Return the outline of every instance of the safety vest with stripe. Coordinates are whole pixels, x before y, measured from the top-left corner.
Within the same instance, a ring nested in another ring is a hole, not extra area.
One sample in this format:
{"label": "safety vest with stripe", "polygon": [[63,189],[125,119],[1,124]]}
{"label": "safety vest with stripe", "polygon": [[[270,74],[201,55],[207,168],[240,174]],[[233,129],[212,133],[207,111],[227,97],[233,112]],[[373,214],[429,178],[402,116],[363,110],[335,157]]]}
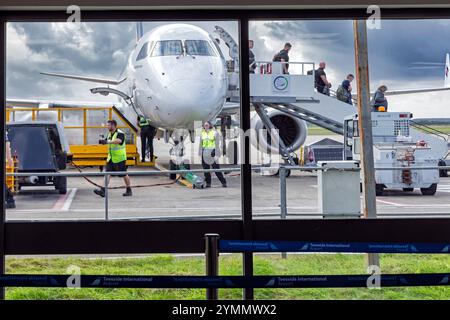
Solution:
{"label": "safety vest with stripe", "polygon": [[215,149],[216,145],[215,138],[216,134],[215,130],[208,130],[210,131],[203,130],[202,133],[202,148],[205,149]]}
{"label": "safety vest with stripe", "polygon": [[[127,160],[125,138],[122,144],[108,144],[108,153],[107,162],[111,161],[110,160],[114,163],[118,163]],[[118,130],[117,130],[113,133],[109,133],[107,139],[111,141],[114,141],[117,137],[118,132],[123,133],[122,131]]]}
{"label": "safety vest with stripe", "polygon": [[149,126],[150,124],[149,122],[145,117],[141,116],[139,118],[139,127]]}

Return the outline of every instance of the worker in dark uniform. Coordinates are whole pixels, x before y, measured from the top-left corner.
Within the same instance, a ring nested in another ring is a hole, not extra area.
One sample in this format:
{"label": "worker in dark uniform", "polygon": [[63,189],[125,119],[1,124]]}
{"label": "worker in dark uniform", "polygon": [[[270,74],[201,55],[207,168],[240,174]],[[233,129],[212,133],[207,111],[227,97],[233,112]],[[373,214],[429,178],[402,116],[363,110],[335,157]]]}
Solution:
{"label": "worker in dark uniform", "polygon": [[[99,141],[99,143],[108,146],[108,154],[106,168],[106,172],[124,172],[127,170],[126,163],[127,158],[126,149],[125,133],[117,128],[117,122],[114,120],[109,120],[107,123],[107,127],[109,132],[107,138]],[[127,175],[120,175],[123,177],[126,187],[126,191],[122,196],[132,196],[131,183],[129,176]],[[109,184],[109,176],[104,187],[94,190],[94,193],[102,197],[106,196],[105,195],[105,187],[107,188]]]}
{"label": "worker in dark uniform", "polygon": [[[5,187],[5,204],[7,209],[11,209],[16,208],[15,201],[12,191],[9,189],[5,181],[4,189]],[[5,131],[5,137],[6,147],[5,145],[6,151],[6,157],[8,166],[13,167],[14,165],[12,157],[11,150],[10,142],[9,140],[7,131]]]}
{"label": "worker in dark uniform", "polygon": [[154,161],[154,155],[153,140],[156,132],[156,128],[153,127],[150,123],[148,119],[141,115],[139,115],[137,121],[138,119],[138,125],[140,130],[141,146],[141,162],[145,162],[146,156],[147,147],[148,147],[150,155],[150,161]]}
{"label": "worker in dark uniform", "polygon": [[[210,169],[211,167],[214,169],[219,169],[220,167],[216,161],[215,157],[219,152],[219,138],[217,132],[212,125],[211,122],[208,121],[204,123],[200,141],[200,148],[199,148],[202,159],[202,167],[205,169]],[[205,171],[204,176],[205,176],[206,188],[211,188],[211,173]],[[227,184],[226,180],[221,172],[214,172],[222,184],[223,187],[226,188]]]}
{"label": "worker in dark uniform", "polygon": [[325,72],[326,64],[325,62],[321,62],[319,63],[319,67],[315,72],[315,86],[317,90],[317,92],[326,95],[330,96],[330,89],[332,86],[330,82],[328,80],[327,76]]}
{"label": "worker in dark uniform", "polygon": [[251,73],[255,73],[256,65],[255,60],[255,56],[252,50],[254,47],[254,42],[253,40],[249,40],[249,72]]}

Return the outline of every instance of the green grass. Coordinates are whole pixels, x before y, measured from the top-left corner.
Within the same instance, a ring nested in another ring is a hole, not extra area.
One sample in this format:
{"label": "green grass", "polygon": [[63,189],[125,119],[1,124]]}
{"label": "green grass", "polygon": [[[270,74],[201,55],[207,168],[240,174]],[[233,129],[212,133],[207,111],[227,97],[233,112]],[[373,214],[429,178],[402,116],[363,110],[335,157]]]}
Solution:
{"label": "green grass", "polygon": [[[308,125],[308,135],[313,135],[317,136],[326,135],[335,135],[337,134],[333,132],[323,128],[313,125]],[[441,133],[450,134],[450,126],[440,125],[431,125],[433,126],[429,126],[429,127],[434,129],[440,131]]]}
{"label": "green grass", "polygon": [[308,128],[308,135],[318,136],[325,135],[337,135],[337,134],[333,132],[323,128],[317,126],[309,125]]}
{"label": "green grass", "polygon": [[[74,265],[80,267],[83,274],[132,275],[204,275],[204,259],[200,257],[176,257],[168,255],[156,255],[151,257],[106,259],[61,258],[7,259],[7,273],[46,274],[65,274],[68,267]],[[255,274],[262,275],[360,274],[365,273],[365,255],[318,254],[316,255],[290,255],[284,260],[278,255],[255,255]],[[256,299],[429,299],[450,299],[450,287],[406,287],[404,288],[369,289],[361,288],[337,289],[255,289]],[[205,299],[205,289],[71,289],[23,288],[7,288],[7,299]],[[382,273],[415,273],[450,272],[450,255],[381,255]],[[220,258],[220,275],[239,275],[241,271],[241,258],[237,255],[228,255]],[[241,299],[241,289],[221,289],[219,294],[221,299]]]}
{"label": "green grass", "polygon": [[443,133],[450,134],[450,126],[440,125],[434,125],[430,126],[430,127]]}

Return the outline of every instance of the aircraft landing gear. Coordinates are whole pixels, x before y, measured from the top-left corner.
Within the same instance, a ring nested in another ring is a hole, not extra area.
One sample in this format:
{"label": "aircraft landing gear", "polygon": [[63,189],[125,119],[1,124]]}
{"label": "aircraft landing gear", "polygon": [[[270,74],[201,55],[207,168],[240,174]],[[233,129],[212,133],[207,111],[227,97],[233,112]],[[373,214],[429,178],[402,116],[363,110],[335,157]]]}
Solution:
{"label": "aircraft landing gear", "polygon": [[[179,169],[179,165],[177,164],[181,163],[184,153],[184,145],[183,140],[174,140],[174,144],[172,148],[170,149],[169,154],[170,152],[169,170],[177,170]],[[168,176],[171,180],[175,180],[176,178],[176,174],[172,173]],[[175,161],[172,159],[176,159]]]}

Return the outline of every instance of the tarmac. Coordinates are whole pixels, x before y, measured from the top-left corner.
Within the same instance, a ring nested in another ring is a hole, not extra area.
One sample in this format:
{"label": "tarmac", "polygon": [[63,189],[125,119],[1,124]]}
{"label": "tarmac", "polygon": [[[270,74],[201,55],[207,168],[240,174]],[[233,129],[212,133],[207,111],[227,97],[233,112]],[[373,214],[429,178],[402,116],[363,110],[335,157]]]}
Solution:
{"label": "tarmac", "polygon": [[[154,185],[146,188],[133,188],[133,197],[122,197],[123,189],[113,189],[109,191],[108,218],[133,220],[144,219],[196,219],[241,218],[241,177],[238,171],[227,174],[228,188],[223,188],[217,178],[213,174],[213,187],[208,189],[192,189],[178,182],[174,183],[167,175],[132,177],[132,185]],[[68,191],[66,195],[61,195],[51,187],[25,187],[15,196],[17,208],[6,210],[6,220],[105,220],[105,199],[93,194],[95,187],[81,177],[68,179]],[[413,192],[404,192],[400,190],[390,190],[383,196],[377,198],[377,212],[380,217],[402,218],[411,217],[450,217],[450,178],[441,178],[436,196],[423,196],[418,189]],[[317,177],[316,172],[294,172],[287,180],[287,199],[288,213],[287,218],[321,218],[318,208],[318,196]],[[275,219],[280,218],[280,196],[278,176],[263,176],[255,171],[252,176],[253,212],[256,219],[266,218]],[[155,141],[155,149],[159,157],[157,162],[160,168],[167,168],[169,147],[161,141]],[[112,178],[110,187],[122,186],[123,182],[121,178]],[[306,143],[311,143],[326,137],[324,136],[311,136]],[[104,182],[102,177],[90,178],[100,185]],[[159,170],[155,168],[141,168],[129,168],[129,170]],[[86,168],[85,171],[97,171],[97,168]],[[340,139],[338,135],[329,138]]]}

